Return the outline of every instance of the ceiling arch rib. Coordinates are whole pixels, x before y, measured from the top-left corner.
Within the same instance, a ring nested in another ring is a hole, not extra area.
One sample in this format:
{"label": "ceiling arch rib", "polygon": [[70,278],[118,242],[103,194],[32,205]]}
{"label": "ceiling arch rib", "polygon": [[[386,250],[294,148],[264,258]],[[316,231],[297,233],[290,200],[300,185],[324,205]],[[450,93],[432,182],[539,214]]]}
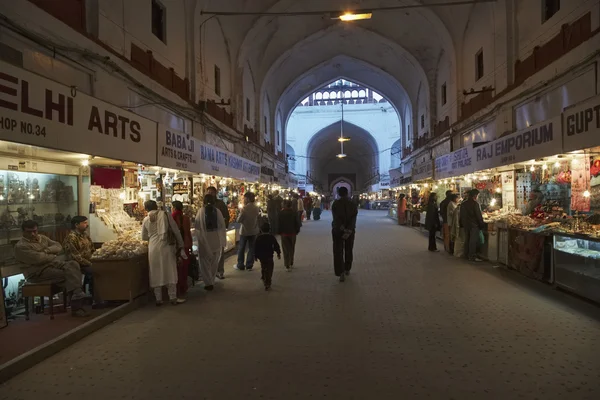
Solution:
{"label": "ceiling arch rib", "polygon": [[[290,83],[279,96],[279,102],[274,106],[286,116],[286,123],[294,109],[302,100],[315,91],[339,79],[344,79],[355,82],[380,94],[395,107],[396,111],[411,107],[411,103],[405,90],[400,83],[391,76],[378,68],[363,61],[346,56],[337,56],[310,69]],[[399,117],[403,114],[398,112]]]}

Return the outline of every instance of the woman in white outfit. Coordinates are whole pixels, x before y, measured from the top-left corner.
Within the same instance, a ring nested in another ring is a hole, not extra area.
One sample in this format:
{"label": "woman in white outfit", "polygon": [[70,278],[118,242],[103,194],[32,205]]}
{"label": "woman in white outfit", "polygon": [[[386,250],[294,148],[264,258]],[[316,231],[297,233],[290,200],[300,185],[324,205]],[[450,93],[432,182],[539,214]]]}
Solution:
{"label": "woman in white outfit", "polygon": [[149,271],[150,285],[154,291],[156,299],[156,305],[159,306],[163,304],[162,297],[162,286],[167,287],[170,300],[173,305],[185,302],[185,299],[177,299],[176,290],[176,285],[178,280],[177,269],[177,254],[179,253],[182,258],[187,259],[186,253],[180,253],[184,245],[180,232],[177,225],[170,214],[164,211],[159,210],[155,201],[150,200],[144,204],[145,208],[149,213],[142,223],[142,240],[149,241]]}
{"label": "woman in white outfit", "polygon": [[197,236],[199,261],[201,275],[205,285],[205,290],[213,290],[214,286],[214,282],[217,272],[221,255],[221,249],[226,247],[226,228],[223,216],[220,211],[215,205],[216,199],[213,195],[207,194],[204,198],[204,206],[198,211],[195,222],[195,231]]}

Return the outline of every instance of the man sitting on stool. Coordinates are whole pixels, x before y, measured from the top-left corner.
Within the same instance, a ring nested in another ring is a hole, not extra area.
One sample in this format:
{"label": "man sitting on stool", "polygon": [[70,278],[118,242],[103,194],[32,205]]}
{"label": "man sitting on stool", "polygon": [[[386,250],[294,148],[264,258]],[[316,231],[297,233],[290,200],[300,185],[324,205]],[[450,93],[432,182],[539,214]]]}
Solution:
{"label": "man sitting on stool", "polygon": [[78,317],[85,317],[89,315],[83,307],[84,292],[82,290],[82,275],[77,261],[65,261],[64,255],[59,255],[63,250],[61,245],[38,233],[38,223],[32,220],[27,220],[22,225],[23,236],[15,246],[14,251],[16,260],[27,265],[21,269],[27,281],[31,283],[49,283],[55,281],[64,281],[59,284],[64,285],[71,298],[71,305],[72,315]]}
{"label": "man sitting on stool", "polygon": [[87,217],[83,216],[76,216],[71,219],[71,224],[73,229],[65,239],[63,243],[64,250],[68,260],[72,260],[78,263],[82,273],[84,274],[83,288],[84,292],[86,285],[89,285],[89,291],[93,298],[93,277],[91,269],[92,265],[92,255],[95,250],[92,240],[86,232],[89,223]]}

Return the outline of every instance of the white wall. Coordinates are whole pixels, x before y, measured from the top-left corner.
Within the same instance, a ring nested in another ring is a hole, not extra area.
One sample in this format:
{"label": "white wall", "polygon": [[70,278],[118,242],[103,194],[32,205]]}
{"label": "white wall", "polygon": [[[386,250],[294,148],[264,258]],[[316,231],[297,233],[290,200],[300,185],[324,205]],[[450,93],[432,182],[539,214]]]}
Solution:
{"label": "white wall", "polygon": [[[430,117],[428,104],[427,99],[427,85],[425,82],[421,82],[421,86],[419,88],[417,99],[418,103],[417,108],[417,127],[418,137],[422,137],[425,133],[430,132]],[[422,124],[422,116],[424,116],[424,124]]]}
{"label": "white wall", "polygon": [[[201,85],[198,85],[199,97],[218,101],[222,99],[226,101],[232,98],[232,66],[229,44],[224,35],[220,25],[217,19],[213,18],[195,31],[198,36],[198,43],[199,51],[196,52],[196,63],[198,66],[198,77],[201,81]],[[221,94],[219,97],[215,91],[215,65],[220,69],[221,77]]]}
{"label": "white wall", "polygon": [[[450,118],[451,123],[456,120],[456,114],[457,106],[455,92],[456,94],[456,87],[454,79],[451,73],[451,61],[445,51],[440,58],[438,65],[436,81],[436,97],[437,121],[443,121],[448,115]],[[442,104],[442,85],[446,83],[446,103]]]}
{"label": "white wall", "polygon": [[[463,88],[467,90],[472,88],[476,89],[480,89],[484,86],[492,86],[494,83],[495,63],[494,34],[492,12],[492,6],[488,4],[479,4],[472,7],[468,24],[464,34],[463,48],[461,60],[461,71]],[[476,78],[476,55],[481,48],[483,50],[484,66],[484,74],[482,78],[478,80]],[[467,97],[467,101],[471,98]]]}
{"label": "white wall", "polygon": [[[370,133],[375,140],[380,151],[379,158],[379,173],[386,173],[390,170],[391,154],[391,147],[401,136],[401,128],[398,116],[394,108],[388,104],[371,104],[349,105],[344,106],[344,120],[359,127]],[[296,108],[289,119],[286,130],[288,144],[294,148],[297,156],[307,156],[308,145],[311,139],[323,129],[341,120],[340,106],[323,106],[301,107]],[[297,157],[296,166],[296,173],[300,175],[306,174],[307,165],[306,158]]]}
{"label": "white wall", "polygon": [[[256,128],[256,93],[254,79],[250,65],[247,63],[243,71],[243,90],[242,107],[240,111],[243,116],[243,120],[241,126],[246,125],[250,128]],[[247,100],[250,100],[249,114],[246,105]]]}
{"label": "white wall", "polygon": [[284,136],[283,121],[282,113],[279,109],[276,114],[275,123],[275,133],[274,131],[275,139],[276,150],[282,153],[285,145],[284,141],[284,137],[286,137],[287,137],[287,132]]}
{"label": "white wall", "polygon": [[131,41],[143,49],[151,50],[155,59],[168,68],[173,68],[179,77],[185,77],[185,13],[183,1],[173,0],[159,0],[166,10],[166,42],[162,41],[152,33],[151,18],[151,0],[99,0],[99,39],[124,56],[130,59]]}
{"label": "white wall", "polygon": [[271,133],[270,100],[266,93],[263,98],[262,105],[261,109],[262,115],[260,123],[261,128],[261,132],[263,135],[263,139],[265,142],[272,143],[274,137]]}

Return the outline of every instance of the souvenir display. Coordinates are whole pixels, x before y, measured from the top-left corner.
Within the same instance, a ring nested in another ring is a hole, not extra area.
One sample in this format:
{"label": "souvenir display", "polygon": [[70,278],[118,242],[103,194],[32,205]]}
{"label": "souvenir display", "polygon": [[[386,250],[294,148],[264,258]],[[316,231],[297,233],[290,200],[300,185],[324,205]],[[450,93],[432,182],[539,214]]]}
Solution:
{"label": "souvenir display", "polygon": [[95,252],[92,257],[95,260],[120,260],[132,258],[139,255],[146,254],[148,251],[148,242],[140,240],[141,234],[139,230],[130,230],[120,235],[117,240],[108,241],[103,244],[102,247]]}
{"label": "souvenir display", "polygon": [[131,230],[139,229],[140,221],[130,216],[124,209],[125,191],[118,189],[103,189],[102,187],[94,185],[90,187],[90,200],[94,205],[95,213],[102,221],[106,225],[112,229],[117,233],[124,233]]}

